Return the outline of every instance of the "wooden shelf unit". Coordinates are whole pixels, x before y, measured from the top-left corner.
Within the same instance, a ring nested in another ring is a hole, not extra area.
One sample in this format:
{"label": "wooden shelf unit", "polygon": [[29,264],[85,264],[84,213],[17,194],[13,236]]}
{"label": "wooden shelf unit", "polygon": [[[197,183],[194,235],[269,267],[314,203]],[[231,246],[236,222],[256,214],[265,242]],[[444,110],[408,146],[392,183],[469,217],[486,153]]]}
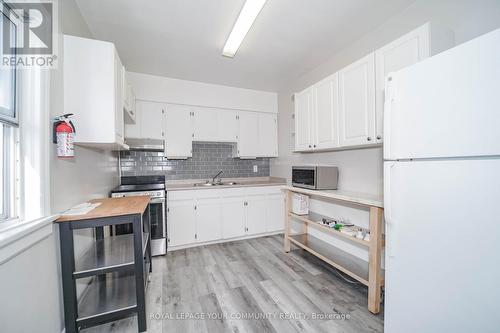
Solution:
{"label": "wooden shelf unit", "polygon": [[[381,200],[365,200],[366,196],[350,198],[340,191],[338,197],[335,191],[315,191],[292,187],[285,187],[286,196],[285,217],[284,251],[289,253],[293,244],[309,252],[344,273],[368,287],[368,310],[375,314],[380,313],[381,289],[384,284],[383,271],[380,266],[383,246],[385,242],[382,235],[383,209]],[[358,206],[369,209],[369,225],[370,241],[361,240],[311,220],[307,215],[302,216],[294,214],[291,210],[292,195],[295,193],[306,194],[316,199],[332,201],[338,204],[346,204]],[[369,261],[367,262],[309,234],[308,229],[309,224],[318,230],[356,243],[368,247],[369,255]],[[302,231],[298,234],[291,234],[290,225],[291,219],[302,222]]]}

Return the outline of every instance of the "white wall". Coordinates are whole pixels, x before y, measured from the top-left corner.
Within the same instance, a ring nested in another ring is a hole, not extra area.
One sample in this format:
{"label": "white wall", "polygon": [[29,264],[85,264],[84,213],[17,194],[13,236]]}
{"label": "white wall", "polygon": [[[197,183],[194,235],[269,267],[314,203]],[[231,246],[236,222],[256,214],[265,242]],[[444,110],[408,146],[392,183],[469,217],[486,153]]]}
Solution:
{"label": "white wall", "polygon": [[131,72],[127,73],[128,82],[133,86],[137,99],[169,103],[222,108],[277,113],[278,109],[276,93],[246,89],[198,82],[175,79],[170,78]]}
{"label": "white wall", "polygon": [[[382,173],[382,148],[377,148],[323,153],[301,154],[292,154],[294,138],[290,135],[293,131],[293,104],[291,100],[292,94],[303,89],[402,35],[429,21],[438,23],[454,31],[456,44],[459,44],[499,27],[500,27],[500,0],[417,0],[414,4],[392,18],[381,26],[350,45],[321,65],[293,81],[278,94],[279,124],[279,158],[272,161],[271,166],[271,175],[290,179],[291,164],[330,164],[338,166],[340,170],[340,179],[339,188],[377,194],[381,194],[383,182]],[[332,32],[332,39],[337,32]]]}
{"label": "white wall", "polygon": [[[35,332],[61,332],[64,326],[63,306],[61,284],[58,226],[54,226],[52,234],[0,266],[0,292],[1,298],[0,331],[12,333]],[[56,213],[62,211],[78,203],[97,197],[107,196],[110,189],[118,184],[118,165],[116,153],[106,152],[76,147],[74,159],[68,160],[57,159],[54,145],[50,153],[50,194],[51,212]],[[59,27],[65,33],[87,37],[92,37],[73,0],[59,1]],[[51,71],[50,97],[51,101],[51,117],[72,111],[63,109],[63,81],[62,64],[60,63],[59,69]],[[84,232],[77,235],[77,252],[81,252],[89,242],[90,233]],[[62,38],[59,38],[59,49],[62,54]],[[44,127],[52,124],[39,124]]]}

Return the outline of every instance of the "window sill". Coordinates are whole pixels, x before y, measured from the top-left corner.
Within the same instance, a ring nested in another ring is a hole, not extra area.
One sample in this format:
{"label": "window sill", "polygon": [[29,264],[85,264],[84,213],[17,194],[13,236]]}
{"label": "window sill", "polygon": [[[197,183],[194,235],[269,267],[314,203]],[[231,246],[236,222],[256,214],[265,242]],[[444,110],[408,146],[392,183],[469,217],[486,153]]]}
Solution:
{"label": "window sill", "polygon": [[0,263],[1,265],[20,253],[31,247],[35,244],[44,239],[52,234],[52,222],[58,218],[58,215],[54,215],[31,221],[21,222],[16,220],[0,223]]}

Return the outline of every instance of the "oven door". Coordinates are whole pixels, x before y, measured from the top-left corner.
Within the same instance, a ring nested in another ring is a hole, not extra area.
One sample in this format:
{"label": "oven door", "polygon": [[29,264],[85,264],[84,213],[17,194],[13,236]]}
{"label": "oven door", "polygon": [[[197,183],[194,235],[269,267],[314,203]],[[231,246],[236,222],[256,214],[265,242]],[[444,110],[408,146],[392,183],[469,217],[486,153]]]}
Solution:
{"label": "oven door", "polygon": [[167,237],[166,236],[165,219],[165,198],[157,199],[152,199],[150,202],[150,211],[151,233],[151,239],[153,240]]}
{"label": "oven door", "polygon": [[316,189],[316,167],[292,167],[292,185],[298,187],[310,189]]}

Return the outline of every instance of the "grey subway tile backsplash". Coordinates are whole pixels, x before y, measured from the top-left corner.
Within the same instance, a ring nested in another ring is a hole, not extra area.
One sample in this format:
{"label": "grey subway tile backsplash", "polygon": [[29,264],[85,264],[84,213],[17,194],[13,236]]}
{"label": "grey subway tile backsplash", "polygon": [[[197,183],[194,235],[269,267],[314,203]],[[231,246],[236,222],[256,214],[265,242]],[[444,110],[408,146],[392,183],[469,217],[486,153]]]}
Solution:
{"label": "grey subway tile backsplash", "polygon": [[[207,143],[195,142],[193,145],[193,157],[186,160],[169,160],[165,158],[163,152],[139,151],[124,151],[120,152],[120,164],[122,176],[159,175],[165,175],[167,180],[198,179],[205,179],[213,176],[221,170],[224,172],[222,178],[255,177],[267,177],[270,173],[269,158],[259,158],[251,160],[243,160],[232,157],[233,149],[233,144],[229,143]],[[258,172],[254,173],[253,168],[254,164],[258,166]]]}

